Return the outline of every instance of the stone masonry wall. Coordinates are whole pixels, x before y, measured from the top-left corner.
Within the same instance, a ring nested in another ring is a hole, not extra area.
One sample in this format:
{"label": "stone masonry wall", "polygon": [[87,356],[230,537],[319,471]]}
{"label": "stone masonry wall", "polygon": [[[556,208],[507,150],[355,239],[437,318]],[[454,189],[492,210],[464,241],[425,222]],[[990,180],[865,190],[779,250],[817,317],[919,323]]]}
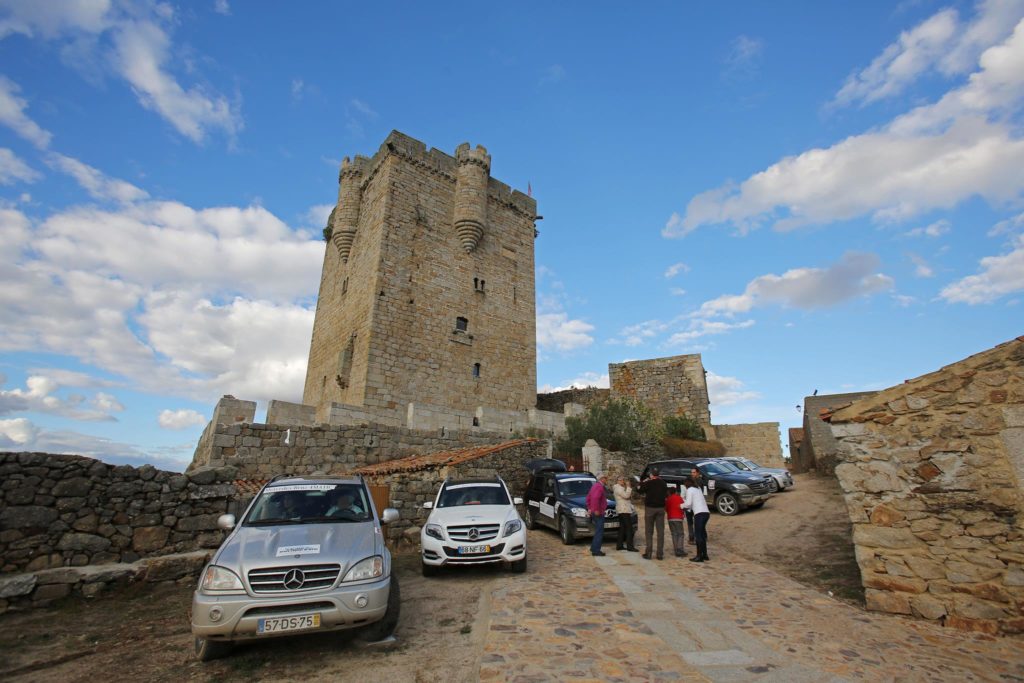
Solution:
{"label": "stone masonry wall", "polygon": [[997,347],[842,408],[831,416],[831,430],[838,442],[840,464],[835,468],[854,527],[854,544],[870,609],[944,621],[946,625],[990,633],[1024,633],[1024,360],[1024,336]]}
{"label": "stone masonry wall", "polygon": [[416,454],[423,454],[467,446],[495,444],[508,439],[508,435],[485,432],[439,430],[431,432],[378,425],[363,425],[353,426],[320,424],[307,426],[256,424],[214,425],[208,447],[197,450],[188,471],[207,466],[232,466],[240,479],[267,479],[279,474],[337,473]]}
{"label": "stone masonry wall", "polygon": [[637,399],[660,415],[686,415],[706,426],[711,423],[707,385],[700,354],[691,354],[663,358],[628,362],[619,364],[609,364],[610,394],[612,398],[628,397]]}
{"label": "stone masonry wall", "polygon": [[804,400],[804,420],[803,424],[804,438],[800,451],[800,458],[803,471],[815,471],[822,474],[831,474],[837,463],[838,444],[828,424],[821,419],[821,411],[832,411],[859,400],[872,396],[877,392],[871,391],[829,395],[807,396]]}
{"label": "stone masonry wall", "polygon": [[709,440],[718,440],[725,446],[727,455],[749,457],[763,467],[786,467],[782,454],[779,427],[777,422],[728,425],[714,425],[707,436]]}
{"label": "stone masonry wall", "polygon": [[158,470],[151,466],[114,466],[83,456],[3,452],[0,456],[0,572],[34,571],[69,566],[134,562],[140,558],[217,547],[223,538],[215,523],[218,516],[228,511],[235,492],[235,473],[231,468],[198,470],[186,475]]}

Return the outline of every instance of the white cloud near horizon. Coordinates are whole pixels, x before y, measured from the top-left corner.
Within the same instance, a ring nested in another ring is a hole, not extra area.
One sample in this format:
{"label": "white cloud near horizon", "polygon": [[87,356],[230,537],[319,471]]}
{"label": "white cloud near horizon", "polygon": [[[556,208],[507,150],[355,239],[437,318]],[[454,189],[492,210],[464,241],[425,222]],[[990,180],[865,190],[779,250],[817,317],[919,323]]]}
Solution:
{"label": "white cloud near horizon", "polygon": [[701,226],[732,226],[740,235],[768,224],[780,232],[867,216],[878,222],[900,222],[934,209],[949,209],[976,195],[996,206],[1008,205],[1024,197],[1024,139],[1014,122],[1024,96],[1024,21],[1018,21],[1012,32],[1000,42],[988,46],[977,59],[977,68],[964,82],[933,103],[918,106],[878,128],[842,140],[829,147],[813,149],[783,159],[737,184],[729,183],[692,197],[683,215],[672,213],[661,234],[666,238],[682,237]]}
{"label": "white cloud near horizon", "polygon": [[0,389],[0,415],[8,415],[18,412],[34,412],[54,415],[82,421],[117,421],[112,413],[124,411],[124,406],[110,393],[98,392],[90,399],[80,394],[71,394],[64,398],[54,395],[62,386],[51,377],[40,375],[30,375],[26,380],[26,387],[7,390]]}
{"label": "white cloud near horizon", "polygon": [[610,381],[608,373],[600,373],[588,371],[573,379],[565,382],[561,386],[544,385],[538,389],[538,393],[550,393],[567,390],[575,388],[581,388],[594,387],[607,389],[610,385]]}
{"label": "white cloud near horizon", "polygon": [[149,193],[125,181],[107,176],[97,169],[69,156],[57,153],[50,153],[47,158],[47,163],[52,167],[70,176],[94,198],[104,200],[111,200],[126,204],[149,198]]}
{"label": "white cloud near horizon", "polygon": [[940,293],[940,297],[950,303],[965,303],[973,305],[990,303],[1006,295],[1024,290],[1024,235],[1016,235],[1011,244],[1011,251],[1003,255],[984,257],[980,261],[981,272],[963,278],[946,286]]}
{"label": "white cloud near horizon", "polygon": [[926,226],[915,228],[905,233],[906,237],[921,237],[936,238],[949,233],[951,229],[950,221],[946,219],[941,219]]}
{"label": "white cloud near horizon", "polygon": [[207,418],[195,410],[187,409],[171,410],[165,409],[158,415],[158,423],[161,428],[175,430],[180,430],[195,426],[203,426],[208,422]]}
{"label": "white cloud near horizon", "polygon": [[712,406],[726,406],[757,399],[761,397],[760,393],[745,388],[745,383],[734,377],[724,376],[708,371],[706,378],[710,402]]}

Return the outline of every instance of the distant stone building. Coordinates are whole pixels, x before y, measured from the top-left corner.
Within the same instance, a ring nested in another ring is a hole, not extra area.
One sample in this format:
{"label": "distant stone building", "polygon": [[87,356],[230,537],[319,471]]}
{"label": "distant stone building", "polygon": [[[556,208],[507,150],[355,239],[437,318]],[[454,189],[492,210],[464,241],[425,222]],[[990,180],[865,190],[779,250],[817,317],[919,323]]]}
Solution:
{"label": "distant stone building", "polygon": [[788,441],[790,457],[789,468],[792,473],[803,473],[809,471],[801,457],[802,446],[804,439],[804,430],[801,428],[789,428],[788,433]]}
{"label": "distant stone building", "polygon": [[330,222],[330,246],[326,248],[302,403],[315,408],[318,422],[332,422],[332,411],[349,407],[406,424],[410,404],[425,406],[432,412],[462,413],[468,426],[495,423],[497,413],[533,409],[536,402],[535,292],[534,275],[536,200],[490,177],[490,156],[482,146],[460,145],[453,157],[393,130],[373,158],[344,159],[340,173],[338,203]]}
{"label": "distant stone building", "polygon": [[989,633],[1016,634],[1024,632],[1024,434],[1024,336],[938,370],[867,397],[827,415],[840,463],[835,469],[853,524],[853,537],[869,609],[939,620],[950,626]]}

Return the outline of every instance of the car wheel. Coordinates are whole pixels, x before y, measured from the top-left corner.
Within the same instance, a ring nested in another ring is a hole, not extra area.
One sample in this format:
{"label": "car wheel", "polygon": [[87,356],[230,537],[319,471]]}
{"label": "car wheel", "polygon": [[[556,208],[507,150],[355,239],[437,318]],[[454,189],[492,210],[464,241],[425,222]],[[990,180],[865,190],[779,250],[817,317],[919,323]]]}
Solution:
{"label": "car wheel", "polygon": [[421,561],[421,572],[424,577],[431,577],[436,575],[440,569],[439,567]]}
{"label": "car wheel", "polygon": [[390,588],[386,612],[382,619],[362,629],[361,637],[368,642],[375,642],[383,640],[392,635],[398,623],[400,612],[400,589],[396,575],[392,572]]}
{"label": "car wheel", "polygon": [[227,641],[212,640],[196,636],[194,639],[194,650],[196,659],[200,661],[205,662],[221,658],[227,655],[231,648],[231,643]]}
{"label": "car wheel", "polygon": [[780,492],[780,486],[777,480],[773,476],[769,482],[769,489],[772,494]]}
{"label": "car wheel", "polygon": [[559,517],[559,531],[563,544],[568,545],[574,544],[576,537],[575,523],[570,519],[563,515]]}
{"label": "car wheel", "polygon": [[511,564],[511,570],[516,573],[525,573],[527,569],[527,556],[525,555],[521,560],[513,561]]}
{"label": "car wheel", "polygon": [[740,505],[738,500],[733,493],[723,492],[716,497],[715,502],[716,508],[719,513],[725,516],[732,516],[737,514],[740,510]]}
{"label": "car wheel", "polygon": [[526,513],[525,517],[525,525],[528,530],[533,530],[537,528],[536,516],[536,512],[534,508],[529,508]]}

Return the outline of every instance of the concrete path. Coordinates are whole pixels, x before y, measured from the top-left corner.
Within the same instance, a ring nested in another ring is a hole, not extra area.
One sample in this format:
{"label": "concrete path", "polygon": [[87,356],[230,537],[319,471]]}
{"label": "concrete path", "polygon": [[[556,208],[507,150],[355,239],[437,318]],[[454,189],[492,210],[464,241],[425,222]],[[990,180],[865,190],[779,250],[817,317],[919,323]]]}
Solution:
{"label": "concrete path", "polygon": [[970,634],[919,621],[865,611],[833,599],[735,555],[710,548],[712,562],[699,564],[668,556],[662,561],[642,559],[639,553],[619,552],[606,543],[607,557],[592,558],[586,545],[562,546],[554,534],[543,530],[530,533],[530,571],[489,595],[489,620],[480,669],[480,681],[751,681],[764,682],[889,681],[1024,681],[1024,640]]}

